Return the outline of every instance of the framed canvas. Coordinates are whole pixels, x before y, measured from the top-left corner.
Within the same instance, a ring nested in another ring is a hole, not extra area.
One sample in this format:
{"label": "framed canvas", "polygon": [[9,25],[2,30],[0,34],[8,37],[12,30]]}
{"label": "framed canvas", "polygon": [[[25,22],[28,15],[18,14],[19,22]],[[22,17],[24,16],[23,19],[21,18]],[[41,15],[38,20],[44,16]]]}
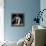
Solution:
{"label": "framed canvas", "polygon": [[22,13],[13,13],[11,16],[11,25],[14,26],[24,26],[24,14]]}

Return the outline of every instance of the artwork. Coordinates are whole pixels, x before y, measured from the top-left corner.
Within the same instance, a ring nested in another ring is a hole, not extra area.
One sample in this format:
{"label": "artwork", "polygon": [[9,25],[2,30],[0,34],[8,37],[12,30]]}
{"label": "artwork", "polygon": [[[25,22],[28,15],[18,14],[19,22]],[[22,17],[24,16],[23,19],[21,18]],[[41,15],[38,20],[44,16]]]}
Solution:
{"label": "artwork", "polygon": [[22,13],[13,13],[11,17],[11,25],[14,26],[23,26],[24,24],[24,14]]}

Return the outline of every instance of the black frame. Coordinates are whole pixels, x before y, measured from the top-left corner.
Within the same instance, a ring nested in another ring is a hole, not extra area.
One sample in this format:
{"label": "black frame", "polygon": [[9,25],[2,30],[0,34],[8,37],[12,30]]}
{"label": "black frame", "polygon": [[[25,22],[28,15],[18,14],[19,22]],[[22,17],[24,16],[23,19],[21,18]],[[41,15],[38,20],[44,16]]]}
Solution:
{"label": "black frame", "polygon": [[[11,25],[14,26],[24,26],[24,13],[12,13],[11,18]],[[16,18],[17,18],[17,19],[16,20]],[[19,23],[18,24],[18,22],[19,22]]]}

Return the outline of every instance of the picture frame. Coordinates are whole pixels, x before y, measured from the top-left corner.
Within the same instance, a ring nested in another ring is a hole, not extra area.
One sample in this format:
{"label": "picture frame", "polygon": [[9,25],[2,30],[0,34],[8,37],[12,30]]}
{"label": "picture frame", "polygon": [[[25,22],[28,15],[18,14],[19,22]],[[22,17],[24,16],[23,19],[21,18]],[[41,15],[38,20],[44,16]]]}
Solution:
{"label": "picture frame", "polygon": [[24,26],[24,13],[12,13],[11,18],[11,25],[14,26]]}

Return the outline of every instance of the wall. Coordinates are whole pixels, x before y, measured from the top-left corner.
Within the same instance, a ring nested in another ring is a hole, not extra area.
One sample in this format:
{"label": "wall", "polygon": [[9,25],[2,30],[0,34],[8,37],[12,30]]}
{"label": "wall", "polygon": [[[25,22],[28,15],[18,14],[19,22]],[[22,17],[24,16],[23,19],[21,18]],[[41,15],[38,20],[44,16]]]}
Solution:
{"label": "wall", "polygon": [[[34,17],[38,16],[34,13],[38,11],[39,11],[40,7],[40,0],[4,0],[5,3],[4,4],[5,8],[4,6],[4,25],[5,29],[4,30],[5,40],[10,41],[17,41],[21,38],[25,36],[30,30],[31,32],[32,27],[32,24],[36,24],[33,22]],[[25,26],[21,27],[15,27],[17,26],[13,27],[11,25],[11,14],[14,13],[18,13],[18,12],[22,13],[20,12],[24,13],[25,19]]]}
{"label": "wall", "polygon": [[[43,16],[43,23],[41,20],[40,25],[41,25],[46,27],[46,10],[43,12],[42,18]],[[41,0],[40,3],[40,7],[41,11],[44,9],[46,9],[46,4],[46,0]]]}
{"label": "wall", "polygon": [[4,4],[3,1],[5,0],[0,0],[0,42],[4,41]]}

